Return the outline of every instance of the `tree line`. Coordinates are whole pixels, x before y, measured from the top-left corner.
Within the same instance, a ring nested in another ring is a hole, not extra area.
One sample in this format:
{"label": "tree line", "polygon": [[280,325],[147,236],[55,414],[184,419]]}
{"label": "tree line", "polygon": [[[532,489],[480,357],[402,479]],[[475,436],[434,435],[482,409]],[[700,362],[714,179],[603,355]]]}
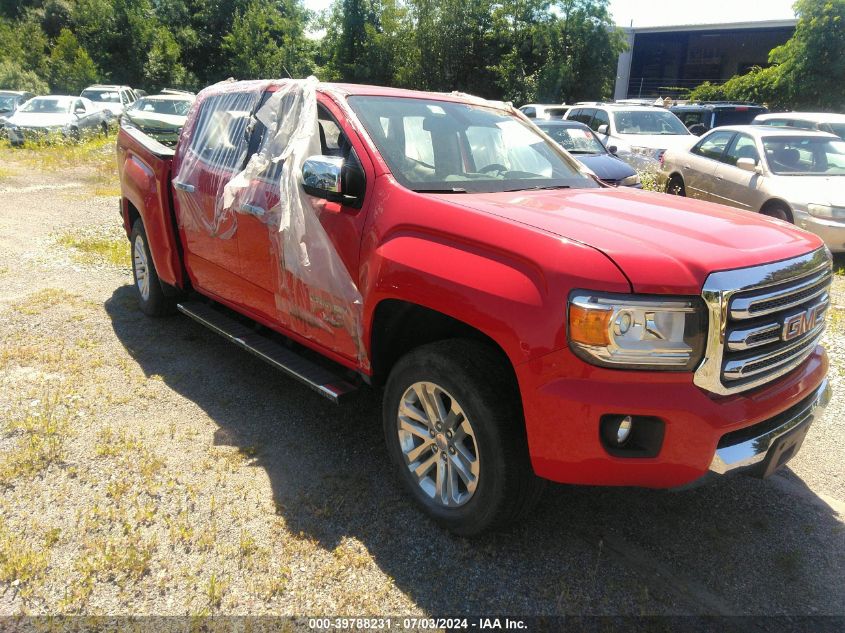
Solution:
{"label": "tree line", "polygon": [[301,0],[0,0],[0,89],[25,89],[40,93],[76,93],[93,82],[127,84],[154,92],[166,86],[196,89],[231,76],[239,79],[317,76],[321,80],[367,83],[443,91],[460,90],[486,97],[523,102],[557,102],[606,98],[612,94],[618,54],[625,48],[624,39],[610,17],[606,0],[336,0],[327,11],[317,15],[305,9]]}

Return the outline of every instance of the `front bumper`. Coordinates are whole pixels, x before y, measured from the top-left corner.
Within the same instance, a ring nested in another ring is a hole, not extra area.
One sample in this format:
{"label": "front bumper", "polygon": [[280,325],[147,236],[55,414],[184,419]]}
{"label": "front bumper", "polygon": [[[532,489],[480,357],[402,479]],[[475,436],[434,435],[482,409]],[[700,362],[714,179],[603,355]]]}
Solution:
{"label": "front bumper", "polygon": [[[778,417],[804,401],[817,403],[812,414],[817,416],[827,397],[824,385],[828,367],[827,354],[818,346],[807,359],[786,375],[756,389],[731,395],[719,396],[696,386],[690,373],[615,370],[595,367],[580,360],[566,348],[515,367],[522,396],[529,450],[533,469],[538,476],[554,481],[571,484],[673,488],[685,486],[709,474],[720,449],[745,430],[752,434],[734,443],[742,445],[744,440],[763,435],[759,447],[767,449],[790,430],[768,436],[766,423],[775,420],[774,431],[786,422],[777,423]],[[600,437],[600,419],[607,414],[641,416],[661,419],[665,431],[659,451],[655,457],[620,457],[609,454]],[[719,459],[734,460],[723,451]],[[739,458],[756,458],[755,454]]]}
{"label": "front bumper", "polygon": [[820,416],[830,401],[832,392],[829,382],[826,378],[812,394],[796,405],[767,421],[723,436],[719,443],[709,469],[713,473],[721,475],[729,473],[742,472],[764,476],[770,473],[788,461],[797,451],[804,436],[815,418]]}
{"label": "front bumper", "polygon": [[840,221],[823,219],[806,214],[803,217],[797,218],[800,227],[816,235],[822,239],[830,250],[835,253],[845,252],[845,223]]}

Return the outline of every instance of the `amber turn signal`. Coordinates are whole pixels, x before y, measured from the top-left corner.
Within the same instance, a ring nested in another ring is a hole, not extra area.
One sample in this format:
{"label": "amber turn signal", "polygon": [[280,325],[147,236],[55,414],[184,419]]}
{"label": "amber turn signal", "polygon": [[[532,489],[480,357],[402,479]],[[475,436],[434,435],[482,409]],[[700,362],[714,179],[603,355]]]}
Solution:
{"label": "amber turn signal", "polygon": [[586,345],[597,346],[605,346],[610,343],[609,328],[613,311],[612,307],[597,306],[593,308],[586,308],[576,304],[571,304],[569,312],[569,336],[572,341]]}

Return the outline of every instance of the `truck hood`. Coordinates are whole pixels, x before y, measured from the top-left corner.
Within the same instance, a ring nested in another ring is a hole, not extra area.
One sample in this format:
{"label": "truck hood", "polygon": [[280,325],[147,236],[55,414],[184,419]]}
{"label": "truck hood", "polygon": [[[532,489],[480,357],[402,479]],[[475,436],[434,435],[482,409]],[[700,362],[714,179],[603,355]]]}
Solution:
{"label": "truck hood", "polygon": [[438,199],[498,216],[594,247],[612,259],[628,278],[635,292],[670,294],[699,294],[706,278],[712,272],[751,266],[794,257],[822,247],[822,242],[817,237],[786,223],[721,205],[628,188],[603,188],[512,192],[485,194],[434,194]]}
{"label": "truck hood", "polygon": [[72,115],[65,113],[48,114],[44,113],[38,113],[18,112],[8,119],[8,124],[16,126],[31,128],[62,127],[70,123]]}

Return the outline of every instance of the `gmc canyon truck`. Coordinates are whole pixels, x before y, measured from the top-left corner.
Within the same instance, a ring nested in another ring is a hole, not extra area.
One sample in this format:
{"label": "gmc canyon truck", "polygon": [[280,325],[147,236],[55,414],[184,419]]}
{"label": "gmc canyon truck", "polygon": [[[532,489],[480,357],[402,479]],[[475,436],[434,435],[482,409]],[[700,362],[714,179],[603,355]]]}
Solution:
{"label": "gmc canyon truck", "polygon": [[129,239],[141,311],[153,316],[179,310],[336,402],[364,386],[383,389],[383,429],[390,460],[405,488],[425,512],[452,531],[469,536],[516,519],[532,506],[546,480],[575,484],[679,488],[735,472],[767,476],[791,458],[830,397],[826,352],[820,347],[832,275],[831,256],[817,237],[779,221],[705,202],[603,185],[512,107],[467,96],[305,81],[225,82],[201,91],[175,148],[167,148],[134,129],[121,128],[117,143],[122,192],[121,215]]}

